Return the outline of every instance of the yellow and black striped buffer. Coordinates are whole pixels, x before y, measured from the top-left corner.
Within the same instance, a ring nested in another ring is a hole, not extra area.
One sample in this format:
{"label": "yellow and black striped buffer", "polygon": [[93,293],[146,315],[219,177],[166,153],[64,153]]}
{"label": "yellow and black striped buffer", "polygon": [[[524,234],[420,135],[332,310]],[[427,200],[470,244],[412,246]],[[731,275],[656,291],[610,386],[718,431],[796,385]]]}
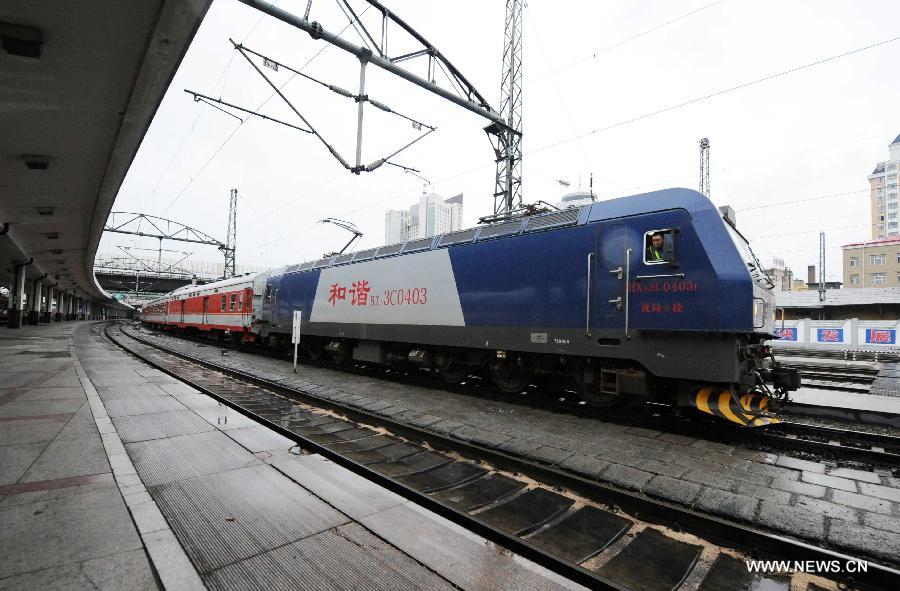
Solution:
{"label": "yellow and black striped buffer", "polygon": [[780,422],[779,419],[769,414],[769,397],[759,393],[748,393],[738,396],[731,391],[713,387],[704,387],[693,391],[689,398],[689,403],[701,411],[747,427],[757,427]]}

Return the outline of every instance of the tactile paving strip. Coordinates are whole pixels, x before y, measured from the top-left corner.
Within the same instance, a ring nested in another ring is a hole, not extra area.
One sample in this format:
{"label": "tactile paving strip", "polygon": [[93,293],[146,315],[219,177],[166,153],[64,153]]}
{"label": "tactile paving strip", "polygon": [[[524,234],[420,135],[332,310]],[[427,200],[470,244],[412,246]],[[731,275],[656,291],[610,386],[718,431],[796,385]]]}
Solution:
{"label": "tactile paving strip", "polygon": [[263,553],[348,522],[349,518],[335,510],[318,498],[267,466],[257,466],[198,477],[157,487],[152,490],[154,498],[190,557],[202,574],[240,560]]}
{"label": "tactile paving strip", "polygon": [[143,482],[148,487],[177,481],[198,476],[259,464],[258,459],[226,435],[216,430],[197,434],[126,444],[126,449]]}
{"label": "tactile paving strip", "polygon": [[183,410],[171,412],[114,417],[111,419],[123,443],[129,443],[182,435],[192,434],[211,431],[213,426],[190,410]]}
{"label": "tactile paving strip", "polygon": [[311,536],[305,539],[226,567],[209,574],[204,580],[211,589],[235,590],[240,589],[292,589],[321,591],[362,589],[376,591],[417,591],[421,589],[440,591],[456,589],[452,585],[401,552],[380,540],[355,523]]}
{"label": "tactile paving strip", "polygon": [[637,534],[631,542],[596,572],[632,591],[661,591],[677,588],[684,580],[698,559],[702,550],[701,546],[689,544],[668,537],[656,530],[648,528]]}
{"label": "tactile paving strip", "polygon": [[134,415],[156,413],[184,410],[187,408],[172,397],[166,396],[134,396],[130,397],[112,398],[103,401],[106,409],[108,416],[113,417],[128,415]]}

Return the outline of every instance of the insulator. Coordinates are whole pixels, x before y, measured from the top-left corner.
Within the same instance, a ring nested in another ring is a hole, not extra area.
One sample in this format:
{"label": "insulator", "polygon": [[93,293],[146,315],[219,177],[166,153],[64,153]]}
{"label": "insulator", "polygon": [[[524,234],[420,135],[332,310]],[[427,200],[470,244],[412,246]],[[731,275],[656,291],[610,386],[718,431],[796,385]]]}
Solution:
{"label": "insulator", "polygon": [[356,98],[356,95],[347,90],[344,89],[335,85],[328,85],[329,89],[336,93],[349,98]]}

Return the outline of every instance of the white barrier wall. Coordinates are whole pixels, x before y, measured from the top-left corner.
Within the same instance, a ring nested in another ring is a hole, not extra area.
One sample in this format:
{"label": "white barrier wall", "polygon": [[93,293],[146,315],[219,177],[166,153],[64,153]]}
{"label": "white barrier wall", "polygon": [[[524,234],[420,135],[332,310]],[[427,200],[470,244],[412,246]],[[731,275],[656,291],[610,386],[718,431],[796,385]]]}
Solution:
{"label": "white barrier wall", "polygon": [[776,322],[776,332],[781,338],[770,342],[773,346],[780,347],[813,348],[830,349],[885,350],[900,349],[898,338],[900,334],[900,320],[861,320],[855,318],[846,320],[813,320],[809,319],[785,320],[782,327],[782,322]]}

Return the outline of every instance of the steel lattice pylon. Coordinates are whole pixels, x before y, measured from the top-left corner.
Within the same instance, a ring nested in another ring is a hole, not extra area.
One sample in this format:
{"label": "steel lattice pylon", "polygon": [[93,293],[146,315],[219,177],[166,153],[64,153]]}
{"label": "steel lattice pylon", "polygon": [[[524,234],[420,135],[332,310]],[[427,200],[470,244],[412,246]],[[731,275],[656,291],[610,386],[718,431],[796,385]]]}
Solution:
{"label": "steel lattice pylon", "polygon": [[230,193],[230,200],[226,243],[223,249],[225,260],[223,278],[227,279],[235,276],[236,272],[235,256],[236,248],[236,235],[237,225],[236,221],[238,192],[237,189],[232,189]]}
{"label": "steel lattice pylon", "polygon": [[522,85],[523,78],[522,63],[522,17],[523,3],[519,0],[506,0],[506,7],[500,113],[506,125],[506,129],[492,124],[487,130],[496,154],[496,178],[494,196],[494,214],[508,213],[520,207],[522,203]]}
{"label": "steel lattice pylon", "polygon": [[710,198],[710,172],[709,168],[710,142],[708,138],[702,138],[699,143],[700,147],[700,173],[699,192]]}

